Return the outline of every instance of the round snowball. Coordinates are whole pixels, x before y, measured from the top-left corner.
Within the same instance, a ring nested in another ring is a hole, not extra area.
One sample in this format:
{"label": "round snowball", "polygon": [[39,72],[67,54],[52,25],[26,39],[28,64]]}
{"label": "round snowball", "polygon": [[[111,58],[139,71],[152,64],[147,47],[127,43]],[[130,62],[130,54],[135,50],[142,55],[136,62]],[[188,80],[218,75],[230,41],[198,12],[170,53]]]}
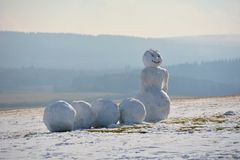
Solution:
{"label": "round snowball", "polygon": [[45,107],[43,119],[44,124],[45,124],[49,131],[54,132],[60,132],[69,131],[73,130],[74,122],[75,117],[76,113],[75,109],[68,103],[64,101],[60,100],[61,101],[57,101],[50,104]]}
{"label": "round snowball", "polygon": [[96,119],[94,125],[94,127],[107,127],[113,124],[116,124],[119,120],[120,114],[118,106],[111,101],[110,100],[102,99],[98,99],[92,103],[92,109],[95,115],[96,115]]}
{"label": "round snowball", "polygon": [[92,110],[90,104],[84,101],[74,101],[73,100],[72,105],[76,111],[76,114],[74,124],[74,129],[86,129],[91,128],[92,125],[95,120],[95,115]]}
{"label": "round snowball", "polygon": [[142,123],[145,118],[146,114],[145,106],[144,105],[140,100],[133,98],[129,98],[124,100],[123,100],[121,104],[119,105],[120,113],[120,122],[126,124],[131,124]]}

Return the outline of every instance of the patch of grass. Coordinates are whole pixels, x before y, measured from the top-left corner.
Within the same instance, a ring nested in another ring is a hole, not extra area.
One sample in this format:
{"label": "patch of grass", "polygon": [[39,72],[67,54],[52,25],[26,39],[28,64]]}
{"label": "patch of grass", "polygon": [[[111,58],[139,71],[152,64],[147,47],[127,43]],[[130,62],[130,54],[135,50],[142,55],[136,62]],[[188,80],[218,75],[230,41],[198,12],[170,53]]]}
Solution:
{"label": "patch of grass", "polygon": [[177,118],[169,119],[161,121],[161,123],[170,124],[181,124],[190,123],[194,125],[202,125],[208,122],[217,123],[222,123],[226,121],[225,116],[223,115],[212,115],[214,116],[206,117],[201,117],[185,118]]}
{"label": "patch of grass", "polygon": [[101,133],[147,133],[147,132],[142,130],[142,129],[151,128],[153,127],[150,125],[130,125],[128,126],[122,126],[115,128],[107,128],[93,129],[89,129],[85,131],[89,132],[93,132],[92,133],[94,132]]}
{"label": "patch of grass", "polygon": [[[217,114],[219,115],[214,115],[207,117],[194,117],[184,118],[186,117],[180,118],[176,118],[168,119],[161,121],[161,123],[170,124],[174,124],[178,125],[178,127],[177,131],[180,132],[187,132],[192,133],[196,131],[200,131],[205,128],[207,127],[207,123],[211,123],[215,125],[215,123],[216,123],[220,124],[225,122],[227,120],[224,115]],[[216,128],[216,131],[224,130],[227,129],[223,127],[220,127]]]}
{"label": "patch of grass", "polygon": [[183,126],[181,127],[176,131],[181,132],[190,132],[199,131],[203,128],[205,127],[201,125],[193,125],[191,126]]}
{"label": "patch of grass", "polygon": [[216,131],[221,131],[225,130],[229,131],[238,130],[240,129],[240,125],[237,125],[233,127],[218,127],[217,126]]}
{"label": "patch of grass", "polygon": [[205,117],[198,117],[196,118],[192,118],[191,121],[193,124],[200,124],[198,125],[203,124],[204,124],[210,121],[209,120],[209,119]]}
{"label": "patch of grass", "polygon": [[218,127],[217,126],[216,131],[221,131],[226,129],[226,127]]}
{"label": "patch of grass", "polygon": [[183,123],[189,122],[189,118],[173,118],[175,119],[170,119],[162,120],[161,123],[170,124],[185,124]]}
{"label": "patch of grass", "polygon": [[227,120],[226,119],[224,115],[215,115],[213,116],[212,116],[208,118],[210,122],[217,123],[223,123]]}
{"label": "patch of grass", "polygon": [[240,124],[238,124],[233,128],[237,129],[240,129]]}

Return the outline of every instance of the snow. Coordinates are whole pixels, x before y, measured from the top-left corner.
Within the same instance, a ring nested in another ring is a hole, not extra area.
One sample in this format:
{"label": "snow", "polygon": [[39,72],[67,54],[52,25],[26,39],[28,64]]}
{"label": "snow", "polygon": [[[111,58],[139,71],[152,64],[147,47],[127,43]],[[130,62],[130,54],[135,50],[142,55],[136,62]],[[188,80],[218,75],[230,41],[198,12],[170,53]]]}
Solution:
{"label": "snow", "polygon": [[157,50],[148,50],[144,53],[143,57],[143,61],[145,66],[141,73],[141,89],[136,98],[140,100],[145,106],[147,114],[146,115],[145,121],[148,122],[157,122],[159,121],[167,118],[170,110],[170,99],[168,95],[167,96],[168,84],[168,72],[165,68],[159,67],[162,61],[162,58]]}
{"label": "snow", "polygon": [[69,104],[67,102],[60,100],[55,102],[54,102],[46,106],[44,111],[43,120],[44,123],[50,131],[54,132],[71,131],[73,128],[74,121],[76,113],[75,109]]}
{"label": "snow", "polygon": [[81,101],[74,101],[71,103],[73,107],[76,111],[76,114],[74,124],[74,129],[87,129],[92,127],[90,126],[92,126],[94,122],[96,117],[92,110],[91,109],[91,104],[87,103],[89,102]]}
{"label": "snow", "polygon": [[92,103],[92,107],[91,107],[93,112],[96,116],[95,122],[93,126],[96,127],[106,127],[110,125],[115,124],[119,121],[120,116],[120,112],[118,106],[114,103],[112,101],[105,99],[101,99],[101,98],[96,100]]}
{"label": "snow", "polygon": [[[70,132],[49,132],[42,120],[44,108],[10,110],[4,111],[0,111],[0,159],[79,159],[204,159],[240,159],[240,96],[234,96],[232,97],[193,98],[186,98],[172,99],[171,106],[171,111],[168,119],[157,123],[150,124],[149,127],[143,127],[135,130],[125,130],[126,132],[119,133],[113,132],[90,132],[87,130],[78,130]],[[203,127],[194,129],[193,118],[198,119],[203,118],[210,119],[215,115],[219,115],[219,122],[215,121],[204,122],[199,126]],[[235,115],[224,116],[224,112],[233,111]],[[193,130],[180,130],[191,126]],[[185,123],[177,123],[183,119],[188,121]],[[142,124],[139,126],[144,126],[148,124]],[[110,129],[101,129],[105,131]]]}
{"label": "snow", "polygon": [[144,104],[140,101],[134,98],[127,98],[121,102],[119,106],[120,112],[120,122],[124,124],[129,124],[142,123],[145,118],[146,114],[146,112]]}

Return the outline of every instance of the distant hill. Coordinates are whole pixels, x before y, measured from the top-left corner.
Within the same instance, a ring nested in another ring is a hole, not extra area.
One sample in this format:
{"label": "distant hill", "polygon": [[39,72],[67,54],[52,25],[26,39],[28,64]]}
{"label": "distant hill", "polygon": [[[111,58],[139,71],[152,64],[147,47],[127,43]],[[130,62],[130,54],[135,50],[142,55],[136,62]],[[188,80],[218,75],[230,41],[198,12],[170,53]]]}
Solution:
{"label": "distant hill", "polygon": [[[101,92],[120,93],[121,97],[134,96],[139,91],[140,85],[140,75],[141,69],[132,69],[105,71],[93,71],[89,72],[80,70],[60,69],[45,69],[41,68],[27,67],[28,68],[10,69],[0,69],[0,93],[4,93],[10,91],[32,91],[36,92],[40,91],[55,92]],[[236,59],[234,60],[216,61],[204,63],[182,64],[168,67],[170,75],[169,86],[169,94],[177,96],[218,96],[240,94],[240,59]]]}
{"label": "distant hill", "polygon": [[33,33],[11,32],[0,32],[0,67],[13,68],[34,66],[40,68],[70,69],[93,70],[110,70],[129,67],[136,68],[142,67],[142,55],[146,49],[153,48],[159,49],[164,59],[164,65],[173,65],[181,63],[188,63],[236,58],[240,58],[240,35],[221,35],[182,37],[172,38],[143,38],[123,36],[100,35],[96,36],[74,34],[52,33]]}
{"label": "distant hill", "polygon": [[219,83],[240,85],[240,58],[238,59],[226,60],[209,62],[195,63],[188,63],[171,66],[168,67],[169,70],[171,75],[177,77],[193,78],[196,79],[205,80]]}

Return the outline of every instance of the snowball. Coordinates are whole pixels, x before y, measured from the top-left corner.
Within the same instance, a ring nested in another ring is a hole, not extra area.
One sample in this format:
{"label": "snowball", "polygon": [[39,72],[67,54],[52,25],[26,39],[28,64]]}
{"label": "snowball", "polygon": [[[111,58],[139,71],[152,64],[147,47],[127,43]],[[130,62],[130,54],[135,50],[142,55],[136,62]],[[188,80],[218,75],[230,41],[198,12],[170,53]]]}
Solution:
{"label": "snowball", "polygon": [[91,128],[92,125],[95,120],[95,115],[92,110],[90,104],[84,101],[74,101],[73,100],[72,105],[76,111],[76,114],[74,124],[74,129],[86,129]]}
{"label": "snowball", "polygon": [[146,114],[145,108],[144,104],[140,101],[136,99],[132,98],[128,98],[123,101],[122,102],[119,106],[120,114],[120,122],[125,124],[129,124],[142,123],[145,118]]}
{"label": "snowball", "polygon": [[76,113],[75,109],[68,103],[64,101],[60,100],[61,101],[57,101],[50,104],[45,107],[43,119],[44,124],[45,124],[49,131],[54,132],[60,132],[69,131],[73,130],[74,120]]}
{"label": "snowball", "polygon": [[112,102],[112,101],[104,99],[98,99],[92,103],[92,109],[96,116],[96,119],[94,125],[96,127],[108,127],[109,125],[116,124],[118,122],[120,115],[119,109],[117,105]]}

